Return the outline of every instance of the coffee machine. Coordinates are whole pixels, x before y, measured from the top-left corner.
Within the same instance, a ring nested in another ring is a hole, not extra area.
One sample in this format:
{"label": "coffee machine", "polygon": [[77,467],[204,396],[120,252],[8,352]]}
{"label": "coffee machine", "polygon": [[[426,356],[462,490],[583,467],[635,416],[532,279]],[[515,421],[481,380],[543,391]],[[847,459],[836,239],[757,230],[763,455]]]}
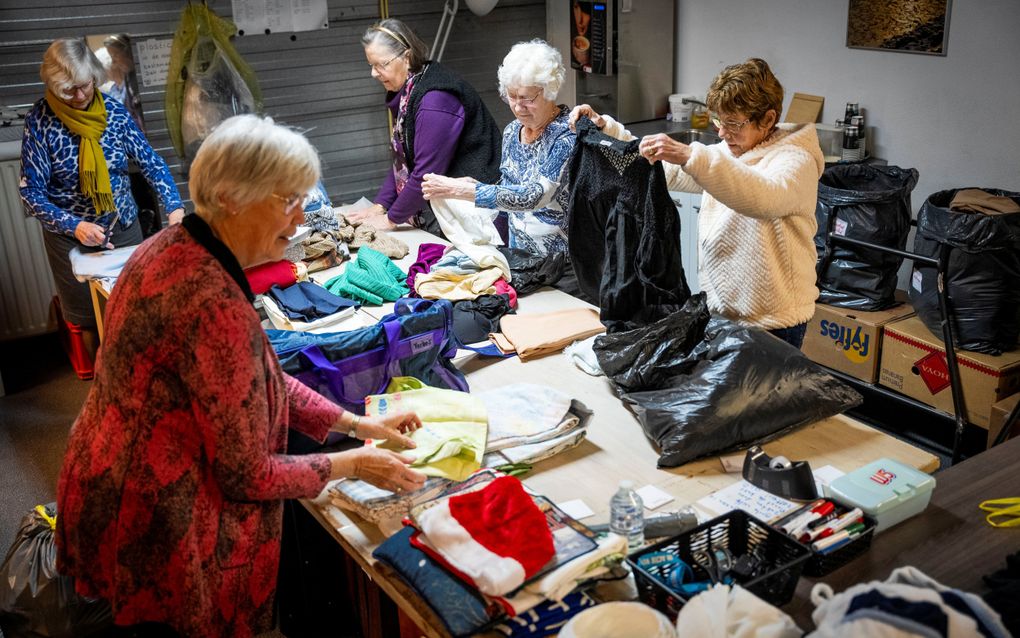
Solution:
{"label": "coffee machine", "polygon": [[571,32],[570,63],[576,74],[576,104],[589,103],[597,112],[609,114],[621,122],[628,123],[665,117],[668,107],[667,96],[673,92],[675,5],[674,0],[569,0],[571,4],[570,26]]}

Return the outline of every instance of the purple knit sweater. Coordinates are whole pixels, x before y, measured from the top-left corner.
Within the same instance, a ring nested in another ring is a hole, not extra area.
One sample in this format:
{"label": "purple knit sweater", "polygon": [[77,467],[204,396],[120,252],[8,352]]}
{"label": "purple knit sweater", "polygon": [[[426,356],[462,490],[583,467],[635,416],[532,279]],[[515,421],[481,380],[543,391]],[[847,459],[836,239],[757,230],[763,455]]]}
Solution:
{"label": "purple knit sweater", "polygon": [[[443,91],[436,90],[426,93],[422,98],[417,111],[413,115],[415,122],[414,151],[415,165],[404,187],[398,196],[396,191],[394,173],[390,170],[375,199],[376,203],[387,209],[390,221],[394,223],[404,223],[426,206],[421,187],[423,176],[428,173],[445,174],[453,158],[465,121],[464,107],[453,94]],[[395,119],[401,96],[407,85],[387,103]]]}

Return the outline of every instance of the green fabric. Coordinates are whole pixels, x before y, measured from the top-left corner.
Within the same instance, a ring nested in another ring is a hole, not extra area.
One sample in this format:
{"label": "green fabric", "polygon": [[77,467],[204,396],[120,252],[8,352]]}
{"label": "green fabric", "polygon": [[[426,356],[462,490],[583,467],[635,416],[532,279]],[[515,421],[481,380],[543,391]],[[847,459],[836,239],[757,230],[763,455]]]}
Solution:
{"label": "green fabric", "polygon": [[385,302],[394,301],[408,294],[409,289],[406,283],[407,274],[382,253],[363,245],[358,251],[356,259],[348,262],[343,273],[325,282],[325,288],[338,296],[362,301],[368,304],[380,305]]}
{"label": "green fabric", "polygon": [[174,36],[172,47],[165,91],[165,112],[168,131],[176,152],[181,158],[185,157],[181,120],[186,81],[185,67],[191,60],[193,50],[200,36],[211,38],[241,76],[254,98],[256,114],[263,111],[263,101],[260,88],[254,71],[243,59],[233,46],[230,39],[238,30],[232,21],[217,16],[205,3],[189,3],[182,12],[180,22]]}
{"label": "green fabric", "polygon": [[487,412],[481,400],[463,392],[429,387],[413,377],[396,377],[391,381],[386,394],[368,396],[365,401],[365,415],[375,416],[388,413],[413,411],[418,415],[424,425],[409,436],[419,447],[409,450],[398,448],[388,441],[369,441],[372,445],[397,450],[417,459],[410,465],[428,475],[460,481],[465,479],[480,468],[486,444],[488,421]]}

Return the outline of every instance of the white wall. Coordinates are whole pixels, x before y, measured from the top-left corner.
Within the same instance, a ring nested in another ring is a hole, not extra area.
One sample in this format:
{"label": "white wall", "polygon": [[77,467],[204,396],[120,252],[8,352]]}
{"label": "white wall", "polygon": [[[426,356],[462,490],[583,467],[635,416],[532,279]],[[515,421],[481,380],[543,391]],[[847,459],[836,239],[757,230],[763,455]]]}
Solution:
{"label": "white wall", "polygon": [[767,60],[786,89],[787,102],[794,91],[826,97],[822,121],[829,124],[842,117],[846,101],[860,102],[874,135],[869,151],[893,165],[916,168],[921,175],[911,198],[915,212],[929,195],[939,190],[969,186],[985,186],[1020,191],[1020,2],[1013,0],[952,0],[945,57],[847,48],[845,44],[848,0],[678,0],[676,85],[680,91],[704,94],[712,78],[724,66],[757,56]]}

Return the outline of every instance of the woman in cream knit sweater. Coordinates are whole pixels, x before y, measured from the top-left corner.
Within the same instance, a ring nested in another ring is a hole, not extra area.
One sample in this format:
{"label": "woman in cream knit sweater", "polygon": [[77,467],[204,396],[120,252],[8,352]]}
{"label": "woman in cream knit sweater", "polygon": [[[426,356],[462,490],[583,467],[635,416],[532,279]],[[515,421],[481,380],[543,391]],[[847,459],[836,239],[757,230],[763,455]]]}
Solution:
{"label": "woman in cream knit sweater", "polygon": [[[651,162],[662,161],[670,190],[704,193],[698,221],[700,252],[699,277],[712,313],[772,332],[798,348],[802,344],[807,322],[812,317],[818,292],[815,283],[815,247],[817,182],[825,166],[813,124],[778,124],[783,101],[783,88],[765,61],[753,58],[744,63],[727,67],[713,80],[706,99],[722,141],[709,147],[700,143],[682,144],[663,134],[645,136],[638,149]],[[597,114],[585,104],[572,111],[571,122],[586,115],[609,136],[627,140],[635,137],[609,116]]]}

